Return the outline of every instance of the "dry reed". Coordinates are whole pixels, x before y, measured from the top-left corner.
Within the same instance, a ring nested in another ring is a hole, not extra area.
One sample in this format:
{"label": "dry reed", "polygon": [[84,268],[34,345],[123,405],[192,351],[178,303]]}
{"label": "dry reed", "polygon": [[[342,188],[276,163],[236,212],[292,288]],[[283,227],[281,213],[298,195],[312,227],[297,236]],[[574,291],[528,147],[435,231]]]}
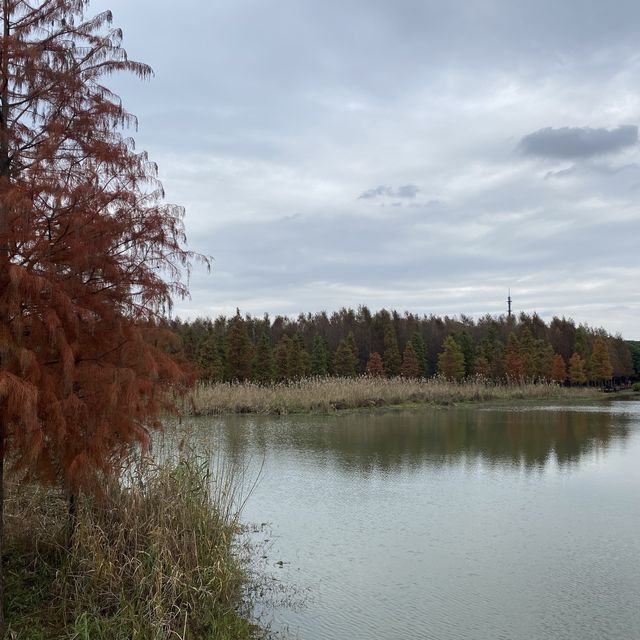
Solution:
{"label": "dry reed", "polygon": [[235,546],[239,528],[234,500],[234,477],[222,474],[212,477],[209,465],[188,455],[158,463],[148,460],[130,467],[120,481],[106,480],[100,499],[84,495],[77,500],[77,522],[70,547],[66,546],[67,505],[65,496],[59,491],[33,486],[11,485],[7,505],[8,576],[7,587],[9,629],[5,637],[12,640],[42,640],[67,638],[77,640],[141,640],[198,639],[225,640],[255,637],[259,630],[248,620],[247,576],[238,560]]}
{"label": "dry reed", "polygon": [[552,400],[593,397],[593,390],[581,388],[569,388],[546,382],[509,384],[499,383],[480,378],[468,380],[461,383],[453,383],[439,377],[427,379],[411,379],[399,378],[387,379],[363,376],[356,378],[338,378],[334,377],[308,378],[293,382],[264,385],[249,382],[233,383],[199,384],[184,403],[184,412],[193,415],[205,415],[235,413],[281,414],[316,412],[324,413],[347,409],[414,404],[446,405],[466,402],[524,400]]}

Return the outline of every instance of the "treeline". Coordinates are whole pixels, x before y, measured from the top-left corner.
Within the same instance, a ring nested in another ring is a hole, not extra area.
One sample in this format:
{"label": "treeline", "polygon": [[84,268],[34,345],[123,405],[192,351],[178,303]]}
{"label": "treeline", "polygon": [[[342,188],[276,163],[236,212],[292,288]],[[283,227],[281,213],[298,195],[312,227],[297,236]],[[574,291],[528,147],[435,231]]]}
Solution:
{"label": "treeline", "polygon": [[408,312],[402,314],[384,309],[375,313],[363,306],[356,310],[344,308],[334,313],[300,314],[297,318],[242,315],[239,310],[234,317],[222,317],[184,322],[179,319],[172,320],[172,328],[181,337],[185,357],[195,365],[201,379],[209,381],[249,380],[264,383],[299,379],[311,375],[355,376],[366,373],[375,376],[418,378],[441,374],[454,381],[478,375],[495,380],[553,380],[575,384],[600,383],[613,379],[625,379],[635,374],[631,346],[619,336],[612,336],[604,330],[576,324],[570,319],[556,317],[547,324],[537,314],[495,317],[488,315],[475,320],[466,316],[456,317],[419,316]]}

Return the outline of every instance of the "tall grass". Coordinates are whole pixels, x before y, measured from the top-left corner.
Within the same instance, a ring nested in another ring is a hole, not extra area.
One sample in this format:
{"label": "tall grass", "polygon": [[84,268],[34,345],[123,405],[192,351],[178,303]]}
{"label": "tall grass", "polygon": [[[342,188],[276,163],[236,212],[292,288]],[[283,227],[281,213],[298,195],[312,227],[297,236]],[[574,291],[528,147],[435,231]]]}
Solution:
{"label": "tall grass", "polygon": [[343,409],[412,404],[424,404],[445,405],[464,402],[513,400],[517,399],[550,400],[593,397],[594,391],[586,389],[566,388],[552,382],[503,384],[480,378],[454,383],[438,377],[429,379],[408,379],[400,378],[386,379],[363,376],[356,378],[340,378],[332,377],[308,378],[293,382],[264,385],[249,382],[233,383],[199,384],[184,404],[184,411],[193,415],[236,413],[284,414],[304,412],[332,412]]}
{"label": "tall grass", "polygon": [[239,528],[233,504],[233,478],[212,478],[208,466],[188,455],[175,460],[137,462],[119,481],[107,480],[100,498],[78,497],[77,521],[70,547],[66,547],[67,508],[65,496],[59,491],[14,483],[8,492],[7,517],[6,593],[8,629],[5,638],[13,640],[133,640],[225,640],[257,637],[258,628],[249,621],[245,589],[247,577],[238,560],[234,544]]}

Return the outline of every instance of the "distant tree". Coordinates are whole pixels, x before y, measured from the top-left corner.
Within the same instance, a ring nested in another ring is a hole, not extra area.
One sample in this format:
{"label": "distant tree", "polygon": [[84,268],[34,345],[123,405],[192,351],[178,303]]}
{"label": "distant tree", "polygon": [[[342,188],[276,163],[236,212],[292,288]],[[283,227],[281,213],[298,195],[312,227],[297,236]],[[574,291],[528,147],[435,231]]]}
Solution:
{"label": "distant tree", "polygon": [[370,356],[366,368],[366,375],[373,377],[385,377],[385,372],[383,363],[382,358],[378,352],[373,352]]}
{"label": "distant tree", "polygon": [[384,367],[387,375],[392,377],[399,375],[401,366],[401,358],[398,346],[396,334],[392,324],[390,323],[385,326],[384,333],[384,350],[383,357]]}
{"label": "distant tree", "polygon": [[456,381],[460,381],[464,376],[465,371],[464,366],[464,357],[462,351],[453,336],[448,336],[443,343],[443,349],[438,358],[438,371],[449,380]]}
{"label": "distant tree", "polygon": [[566,364],[564,358],[559,354],[555,354],[553,358],[551,372],[551,376],[550,376],[552,380],[560,383],[564,383],[568,377]]}
{"label": "distant tree", "polygon": [[429,377],[429,372],[428,363],[426,355],[426,347],[422,335],[417,331],[412,334],[410,342],[415,352],[419,367],[419,377]]}
{"label": "distant tree", "polygon": [[613,374],[613,369],[611,364],[610,357],[606,341],[602,337],[598,337],[594,342],[591,357],[591,376],[594,381],[602,383],[607,380],[610,380]]}
{"label": "distant tree", "polygon": [[508,380],[513,381],[522,381],[527,373],[520,352],[518,338],[517,340],[515,333],[511,333],[509,336],[506,352],[504,369]]}
{"label": "distant tree", "polygon": [[276,345],[274,352],[275,370],[276,378],[281,381],[288,380],[290,377],[289,367],[290,359],[291,339],[288,335],[283,335]]}
{"label": "distant tree", "polygon": [[350,331],[348,334],[346,339],[347,345],[355,357],[356,376],[359,372],[359,363],[358,350],[357,346],[353,332]]}
{"label": "distant tree", "polygon": [[411,343],[407,343],[403,356],[403,359],[400,373],[403,378],[416,378],[420,377],[420,367],[415,352]]}
{"label": "distant tree", "polygon": [[209,382],[218,382],[224,380],[224,363],[220,351],[219,342],[218,338],[214,333],[210,333],[199,346],[197,354],[197,362],[200,378]]}
{"label": "distant tree", "polygon": [[475,350],[473,341],[467,330],[463,329],[462,331],[459,331],[454,334],[454,338],[459,345],[464,358],[465,374],[466,376],[473,374],[473,369],[475,357]]}
{"label": "distant tree", "polygon": [[303,378],[308,374],[310,366],[310,358],[305,348],[300,334],[296,334],[289,344],[287,370],[288,378],[297,380]]}
{"label": "distant tree", "polygon": [[589,336],[586,327],[581,325],[575,330],[573,352],[578,353],[585,362],[588,362],[590,357],[590,345]]}
{"label": "distant tree", "polygon": [[257,381],[263,383],[267,383],[273,380],[275,372],[274,367],[273,351],[269,337],[266,333],[263,333],[256,349],[253,364],[253,378]]}
{"label": "distant tree", "polygon": [[[552,346],[542,340],[536,340],[536,346],[537,354],[536,358],[537,368],[535,374],[535,379],[553,379],[554,365],[554,359],[556,355],[553,350]],[[566,362],[562,359],[565,364],[565,375],[566,373]]]}
{"label": "distant tree", "polygon": [[586,364],[582,357],[578,353],[574,353],[570,359],[568,376],[572,385],[582,385],[586,383],[588,379],[586,371]]}
{"label": "distant tree", "polygon": [[353,350],[352,346],[347,339],[342,339],[339,344],[334,355],[333,367],[335,374],[341,377],[356,377],[357,355]]}
{"label": "distant tree", "polygon": [[329,374],[330,370],[330,353],[325,339],[321,336],[317,334],[314,339],[313,344],[311,358],[311,374],[315,376],[325,376]]}
{"label": "distant tree", "polygon": [[245,322],[238,311],[235,317],[232,321],[227,340],[227,349],[226,353],[227,367],[227,375],[230,380],[235,380],[242,381],[250,379],[252,370],[253,346],[247,332]]}
{"label": "distant tree", "polygon": [[491,370],[490,365],[486,358],[482,355],[478,355],[475,359],[474,364],[474,368],[473,373],[484,378],[488,378],[491,374]]}

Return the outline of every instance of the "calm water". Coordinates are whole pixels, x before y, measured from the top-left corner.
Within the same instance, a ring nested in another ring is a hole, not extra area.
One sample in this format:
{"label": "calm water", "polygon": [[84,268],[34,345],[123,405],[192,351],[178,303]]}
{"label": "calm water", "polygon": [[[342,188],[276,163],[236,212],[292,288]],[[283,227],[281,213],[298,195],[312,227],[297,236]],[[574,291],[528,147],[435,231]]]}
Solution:
{"label": "calm water", "polygon": [[272,625],[304,640],[391,639],[431,638],[441,640],[640,639],[640,402],[619,402],[596,407],[504,409],[453,409],[371,415],[288,418],[239,418],[195,421],[199,435],[249,467],[251,476],[262,465],[261,479],[245,506],[244,520],[272,525],[274,544],[269,556],[274,574],[310,596],[302,609],[278,608],[271,616]]}

